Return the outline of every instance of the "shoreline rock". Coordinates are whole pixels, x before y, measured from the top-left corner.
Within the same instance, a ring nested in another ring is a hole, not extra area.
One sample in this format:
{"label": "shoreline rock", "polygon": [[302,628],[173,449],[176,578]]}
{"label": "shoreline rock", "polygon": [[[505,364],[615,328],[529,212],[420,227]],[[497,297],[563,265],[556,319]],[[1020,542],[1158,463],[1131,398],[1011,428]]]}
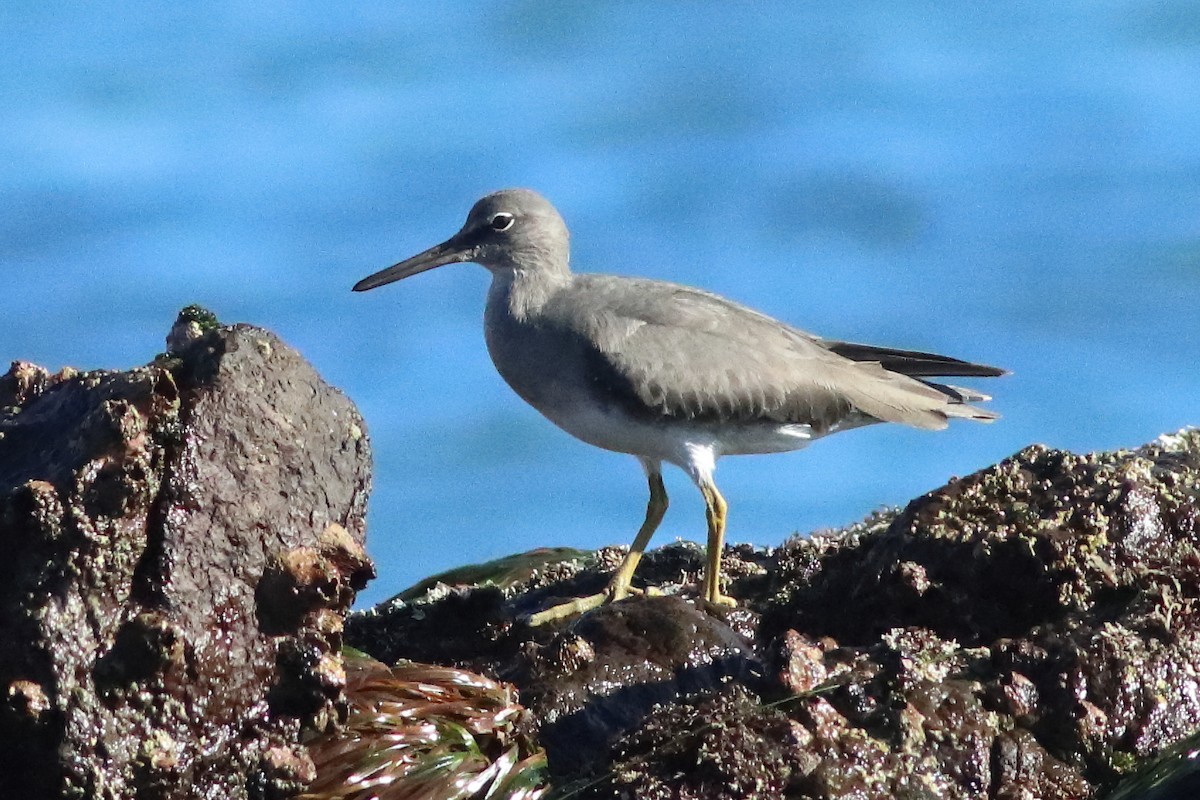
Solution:
{"label": "shoreline rock", "polygon": [[340,658],[342,616],[374,569],[362,548],[371,456],[363,422],[347,398],[323,382],[301,356],[267,331],[243,325],[223,327],[198,310],[188,309],[172,333],[172,352],[134,370],[50,373],[18,362],[0,380],[0,640],[0,691],[0,797],[258,798],[291,796],[313,778],[313,766],[300,740],[303,728],[325,729],[337,717],[344,680]]}
{"label": "shoreline rock", "polygon": [[580,798],[897,797],[917,786],[936,798],[1091,798],[1200,728],[1200,431],[1185,430],[1131,451],[1079,455],[1037,446],[839,533],[792,540],[777,549],[730,548],[730,593],[741,605],[730,612],[700,608],[693,599],[703,560],[699,547],[681,542],[648,553],[638,576],[669,597],[637,597],[546,628],[530,628],[522,618],[558,598],[598,591],[621,553],[615,548],[513,572],[511,558],[496,573],[509,577],[498,586],[477,569],[469,586],[436,585],[348,619],[347,642],[386,661],[409,658],[474,670],[515,684],[532,717],[556,788],[572,788]]}
{"label": "shoreline rock", "polygon": [[[736,609],[711,609],[695,599],[705,556],[694,543],[675,543],[646,553],[638,584],[656,591],[542,627],[529,626],[528,615],[563,599],[598,592],[622,557],[622,547],[588,552],[544,549],[436,576],[367,612],[346,613],[374,569],[363,548],[371,456],[363,422],[352,405],[275,335],[246,325],[222,327],[206,312],[190,307],[171,330],[166,354],[133,371],[49,372],[18,361],[0,380],[0,685],[0,797],[287,799],[314,785],[315,797],[340,796],[339,770],[376,755],[391,730],[376,715],[407,721],[405,751],[391,754],[431,792],[465,778],[527,800],[569,793],[576,798],[1000,798],[1186,797],[1198,774],[1192,755],[1200,741],[1200,431],[1184,429],[1135,450],[1079,455],[1037,446],[841,531],[791,539],[778,548],[728,547],[724,567]],[[349,696],[342,640],[381,661],[354,660]],[[421,769],[421,758],[438,759],[445,772]]]}

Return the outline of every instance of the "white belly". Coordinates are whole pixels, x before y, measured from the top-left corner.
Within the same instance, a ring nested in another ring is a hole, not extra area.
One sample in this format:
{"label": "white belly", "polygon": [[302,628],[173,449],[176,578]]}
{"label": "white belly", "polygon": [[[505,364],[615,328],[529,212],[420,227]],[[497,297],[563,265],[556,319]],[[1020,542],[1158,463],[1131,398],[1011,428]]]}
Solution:
{"label": "white belly", "polygon": [[574,404],[570,406],[551,409],[539,409],[550,421],[580,440],[601,448],[674,464],[688,470],[697,447],[711,450],[713,459],[726,455],[778,453],[801,449],[820,436],[808,425],[756,422],[747,424],[695,423],[674,420],[658,422],[641,421],[616,411],[606,411],[590,404]]}

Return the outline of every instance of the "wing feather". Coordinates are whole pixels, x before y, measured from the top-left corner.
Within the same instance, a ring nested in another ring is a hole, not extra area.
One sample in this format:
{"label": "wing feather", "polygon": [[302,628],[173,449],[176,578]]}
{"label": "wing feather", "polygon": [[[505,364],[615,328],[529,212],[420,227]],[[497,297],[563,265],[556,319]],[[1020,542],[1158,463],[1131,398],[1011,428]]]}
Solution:
{"label": "wing feather", "polygon": [[825,431],[856,414],[926,428],[943,428],[951,415],[987,419],[996,415],[963,404],[972,393],[919,380],[888,368],[906,356],[921,364],[912,374],[984,374],[980,372],[928,372],[933,362],[949,368],[971,364],[928,354],[858,347],[851,355],[880,354],[879,360],[858,360],[838,352],[831,344],[719,296],[688,287],[641,279],[613,280],[604,276],[580,275],[569,293],[546,308],[547,318],[572,329],[593,349],[594,374],[604,375],[607,388],[652,415],[728,421],[755,420],[806,424]]}
{"label": "wing feather", "polygon": [[879,347],[841,341],[825,340],[824,345],[833,352],[855,361],[876,361],[889,370],[913,377],[926,376],[948,376],[997,377],[1007,374],[1006,370],[931,353]]}

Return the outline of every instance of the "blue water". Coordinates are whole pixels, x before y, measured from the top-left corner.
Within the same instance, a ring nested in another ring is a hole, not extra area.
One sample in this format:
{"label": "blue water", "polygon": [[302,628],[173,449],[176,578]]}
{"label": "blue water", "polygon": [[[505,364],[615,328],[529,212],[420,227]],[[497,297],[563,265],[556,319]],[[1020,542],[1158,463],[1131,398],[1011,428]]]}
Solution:
{"label": "blue water", "polygon": [[[85,10],[17,3],[0,5],[0,359],[122,369],[151,359],[179,308],[190,302],[279,332],[354,400],[368,421],[377,460],[369,544],[381,574],[361,600],[376,601],[433,572],[547,544],[588,548],[630,540],[644,509],[644,480],[634,459],[590,449],[556,430],[509,392],[490,366],[480,334],[486,271],[460,264],[361,296],[348,291],[355,280],[452,234],[478,194],[514,184],[537,188],[556,203],[572,228],[576,269],[645,275],[710,288],[825,336],[950,353],[1011,368],[1013,376],[986,383],[1004,420],[932,434],[882,426],[826,440],[799,454],[723,460],[717,477],[731,505],[730,540],[775,545],[792,533],[845,524],[1000,459],[1032,441],[1079,450],[1132,446],[1200,419],[1200,7],[1189,0],[978,4],[886,1],[821,4],[527,2],[350,5],[264,4],[89,3]],[[702,504],[679,473],[667,476],[674,503],[657,541],[703,537]]]}

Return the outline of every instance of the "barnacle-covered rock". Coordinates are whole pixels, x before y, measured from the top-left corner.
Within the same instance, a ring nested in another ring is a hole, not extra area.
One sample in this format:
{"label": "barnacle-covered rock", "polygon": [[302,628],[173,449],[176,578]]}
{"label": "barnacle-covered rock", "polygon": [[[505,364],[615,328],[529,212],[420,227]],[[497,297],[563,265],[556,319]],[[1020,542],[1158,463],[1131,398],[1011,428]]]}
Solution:
{"label": "barnacle-covered rock", "polygon": [[220,327],[212,316],[193,307],[180,316],[166,356],[129,372],[49,372],[20,362],[0,379],[0,636],[0,685],[6,701],[0,706],[0,797],[221,798],[282,797],[300,790],[314,774],[300,740],[302,727],[325,727],[337,716],[344,679],[340,666],[341,618],[373,569],[361,550],[370,455],[363,424],[350,401],[326,384],[297,353],[267,331],[247,326]]}
{"label": "barnacle-covered rock", "polygon": [[[537,570],[505,585],[431,586],[348,620],[348,639],[359,648],[465,664],[515,683],[546,746],[550,772],[559,788],[579,798],[909,798],[1082,800],[1114,787],[1148,763],[1157,796],[1170,797],[1163,769],[1192,763],[1179,749],[1200,731],[1200,432],[1185,429],[1135,450],[1080,455],[1036,446],[843,531],[792,540],[778,549],[729,548],[727,559],[737,610],[687,609],[703,561],[700,549],[682,542],[647,553],[638,576],[645,586],[676,597],[637,596],[554,625],[529,628],[527,614],[564,597],[598,591],[621,558],[618,549],[541,565]],[[685,625],[691,614],[705,616],[704,624]]]}

